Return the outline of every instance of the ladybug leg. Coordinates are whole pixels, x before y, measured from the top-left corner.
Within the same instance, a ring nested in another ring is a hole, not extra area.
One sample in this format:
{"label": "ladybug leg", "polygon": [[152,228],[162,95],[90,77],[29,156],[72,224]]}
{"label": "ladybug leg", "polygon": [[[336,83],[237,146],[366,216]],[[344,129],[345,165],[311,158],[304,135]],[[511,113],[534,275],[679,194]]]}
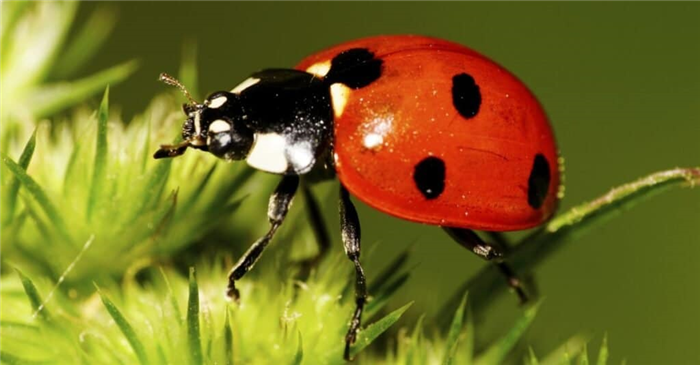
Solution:
{"label": "ladybug leg", "polygon": [[[512,248],[511,242],[500,232],[489,231],[485,231],[489,238],[489,240],[495,244],[502,250],[504,257],[508,257],[509,254]],[[526,290],[530,297],[539,298],[539,289],[534,273],[530,272],[523,276],[523,283]]]}
{"label": "ladybug leg", "polygon": [[528,302],[528,298],[522,287],[521,281],[509,265],[503,260],[503,251],[499,244],[490,244],[485,242],[472,230],[457,228],[444,227],[445,230],[457,243],[473,252],[488,261],[493,261],[497,267],[505,277],[509,285],[516,293],[522,303]]}
{"label": "ladybug leg", "polygon": [[276,189],[270,198],[268,208],[268,218],[270,223],[270,227],[267,233],[255,242],[239,260],[229,273],[226,294],[231,299],[238,300],[239,293],[235,286],[235,282],[243,277],[254,265],[258,260],[262,253],[273,237],[276,232],[283,222],[285,218],[299,184],[299,177],[296,175],[288,175],[283,177]]}
{"label": "ladybug leg", "polygon": [[302,261],[304,276],[307,276],[311,269],[316,266],[327,253],[330,248],[330,239],[327,228],[324,222],[318,202],[314,197],[307,183],[302,182],[303,194],[309,221],[318,245],[319,250],[315,257]]}
{"label": "ladybug leg", "polygon": [[184,141],[180,143],[175,145],[161,145],[159,149],[153,155],[154,159],[169,158],[176,157],[181,155],[185,153],[189,145],[189,141]]}
{"label": "ladybug leg", "polygon": [[355,342],[357,333],[361,324],[361,316],[368,296],[364,271],[359,261],[360,253],[360,241],[361,233],[359,220],[356,209],[350,199],[348,191],[341,184],[340,191],[340,199],[339,206],[341,234],[346,254],[354,264],[356,272],[355,285],[355,297],[356,307],[345,339],[346,343],[344,354],[345,360],[350,361],[350,346]]}

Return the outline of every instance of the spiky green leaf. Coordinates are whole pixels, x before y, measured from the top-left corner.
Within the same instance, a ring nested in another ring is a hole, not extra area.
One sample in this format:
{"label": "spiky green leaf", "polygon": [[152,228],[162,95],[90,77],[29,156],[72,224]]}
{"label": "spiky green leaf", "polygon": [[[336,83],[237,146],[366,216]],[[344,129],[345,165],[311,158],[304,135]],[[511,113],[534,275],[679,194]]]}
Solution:
{"label": "spiky green leaf", "polygon": [[45,320],[49,319],[49,313],[47,309],[43,306],[43,302],[41,296],[38,291],[32,280],[23,274],[19,269],[15,269],[20,279],[26,295],[28,298],[33,312],[39,317]]}
{"label": "spiky green leaf", "polygon": [[86,22],[80,27],[75,36],[70,40],[54,66],[53,75],[58,78],[63,78],[70,77],[83,67],[87,61],[91,59],[99,50],[99,46],[104,43],[112,31],[116,22],[116,15],[111,7],[102,5],[90,14]]}
{"label": "spiky green leaf", "polygon": [[541,303],[538,303],[526,309],[523,314],[516,322],[507,334],[490,345],[484,353],[477,358],[476,364],[479,365],[498,364],[503,362],[512,349],[521,338],[534,319]]}
{"label": "spiky green leaf", "polygon": [[443,358],[443,364],[448,365],[452,363],[458,344],[459,336],[462,331],[464,318],[465,309],[467,301],[467,293],[465,293],[459,307],[455,312],[453,320],[450,327],[445,345],[445,354]]}
{"label": "spiky green leaf", "polygon": [[608,348],[608,337],[607,333],[603,336],[603,340],[599,352],[597,360],[597,365],[607,365],[608,355],[609,357]]}
{"label": "spiky green leaf", "polygon": [[[14,218],[14,213],[16,205],[20,183],[19,179],[14,176],[8,185],[6,194],[4,199],[6,200],[6,208],[4,220],[4,224],[9,224]],[[36,128],[25,145],[18,162],[19,167],[26,171],[32,158],[36,144]]]}
{"label": "spiky green leaf", "polygon": [[95,284],[98,293],[105,308],[117,325],[122,333],[129,343],[137,358],[140,364],[145,365],[149,364],[148,358],[143,344],[136,333],[134,329],[127,319],[123,315],[116,305],[101,291],[99,287]]}
{"label": "spiky green leaf", "polygon": [[99,199],[99,195],[104,189],[104,183],[107,165],[108,144],[107,131],[107,125],[109,110],[109,86],[105,90],[103,98],[99,108],[98,113],[95,155],[93,169],[92,184],[91,182],[86,215],[89,222],[91,218],[94,208],[98,203]]}
{"label": "spiky green leaf", "polygon": [[[354,357],[369,345],[396,322],[397,322],[413,303],[411,302],[395,310],[379,320],[371,324],[357,334],[357,340],[355,344],[351,346],[350,353],[351,357]],[[344,350],[344,344],[330,356],[331,361],[336,361],[342,359],[342,355]]]}
{"label": "spiky green leaf", "polygon": [[55,113],[84,100],[88,97],[102,90],[108,85],[114,85],[124,80],[136,70],[138,66],[138,62],[131,60],[81,79],[68,83],[60,83],[44,86],[34,91],[34,95],[31,101],[32,102],[31,109],[35,117],[40,118]]}
{"label": "spiky green leaf", "polygon": [[24,169],[11,159],[9,157],[3,156],[3,161],[8,168],[20,182],[24,188],[28,191],[44,212],[61,238],[67,242],[72,242],[72,241],[65,224],[61,216],[58,212],[55,206],[38,183],[26,173]]}
{"label": "spiky green leaf", "polygon": [[200,365],[204,362],[202,353],[199,312],[199,292],[195,270],[192,266],[189,271],[189,291],[187,315],[187,334],[190,357],[190,363],[193,365]]}
{"label": "spiky green leaf", "polygon": [[293,365],[301,365],[303,360],[303,348],[302,335],[300,331],[298,331],[297,350],[295,354],[295,356],[291,363]]}

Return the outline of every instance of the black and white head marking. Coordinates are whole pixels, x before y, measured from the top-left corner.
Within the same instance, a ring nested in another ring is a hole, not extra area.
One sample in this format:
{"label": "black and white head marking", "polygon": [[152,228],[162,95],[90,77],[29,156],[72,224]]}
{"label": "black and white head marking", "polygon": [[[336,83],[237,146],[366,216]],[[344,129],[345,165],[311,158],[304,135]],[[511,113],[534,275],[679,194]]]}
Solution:
{"label": "black and white head marking", "polygon": [[168,76],[164,81],[179,87],[189,97],[191,102],[182,106],[187,118],[183,126],[183,143],[171,146],[163,146],[156,154],[156,158],[180,156],[188,147],[204,150],[226,160],[246,160],[249,165],[259,170],[286,175],[307,173],[313,168],[317,160],[329,150],[333,135],[333,115],[329,85],[323,79],[311,73],[289,69],[267,69],[254,74],[230,91],[221,91],[213,93],[201,104],[196,103],[177,80]]}

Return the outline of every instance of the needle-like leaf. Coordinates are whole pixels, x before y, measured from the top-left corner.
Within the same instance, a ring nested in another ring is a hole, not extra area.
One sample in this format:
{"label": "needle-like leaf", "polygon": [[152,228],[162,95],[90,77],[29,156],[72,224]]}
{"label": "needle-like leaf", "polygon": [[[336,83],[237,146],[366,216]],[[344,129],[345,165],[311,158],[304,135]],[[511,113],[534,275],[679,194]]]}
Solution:
{"label": "needle-like leaf", "polygon": [[104,190],[104,183],[107,165],[108,144],[107,133],[107,126],[109,102],[109,87],[107,87],[98,111],[98,123],[97,127],[95,155],[93,169],[92,184],[91,182],[86,215],[89,222],[95,206],[98,202],[100,193]]}
{"label": "needle-like leaf", "polygon": [[101,291],[99,287],[95,284],[98,293],[104,306],[123,334],[129,343],[137,357],[140,364],[145,365],[149,364],[144,346],[129,321],[123,316],[121,312],[115,304]]}
{"label": "needle-like leaf", "polygon": [[[14,218],[14,212],[16,205],[20,183],[18,178],[14,177],[8,185],[5,197],[6,201],[6,208],[3,225],[11,223]],[[26,171],[28,167],[34,152],[36,144],[36,130],[35,130],[26,144],[19,159],[18,164],[22,169]]]}
{"label": "needle-like leaf", "polygon": [[193,365],[199,365],[203,364],[203,357],[201,343],[199,311],[199,292],[195,269],[191,266],[189,273],[189,294],[187,314],[187,334],[190,357],[190,363]]}

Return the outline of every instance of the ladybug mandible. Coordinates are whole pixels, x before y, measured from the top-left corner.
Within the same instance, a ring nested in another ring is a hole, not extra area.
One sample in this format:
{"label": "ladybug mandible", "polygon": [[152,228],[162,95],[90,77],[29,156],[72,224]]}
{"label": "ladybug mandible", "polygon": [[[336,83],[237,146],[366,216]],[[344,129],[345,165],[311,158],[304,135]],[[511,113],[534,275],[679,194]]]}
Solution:
{"label": "ladybug mandible", "polygon": [[[268,69],[255,73],[232,90],[212,93],[202,104],[194,102],[180,82],[163,73],[160,80],[180,88],[191,101],[182,107],[187,117],[182,129],[183,143],[162,146],[155,154],[155,158],[180,156],[188,147],[206,151],[226,160],[243,160],[256,169],[283,176],[270,200],[268,214],[270,225],[268,233],[253,244],[229,273],[227,295],[232,298],[239,298],[235,284],[256,262],[284,220],[302,176],[318,171],[333,171],[340,181],[340,216],[342,239],[346,253],[356,268],[356,307],[346,337],[345,359],[349,358],[350,345],[355,341],[367,295],[365,276],[360,261],[360,222],[349,194],[385,213],[411,221],[440,226],[456,241],[482,258],[495,262],[523,301],[526,297],[517,277],[504,261],[501,247],[483,241],[471,230],[504,231],[525,229],[539,225],[551,216],[556,208],[559,179],[555,140],[543,108],[524,84],[502,67],[470,48],[435,38],[402,35],[372,37],[341,44],[306,58],[294,69]],[[312,218],[322,252],[328,247],[327,236],[314,199],[309,195],[308,178],[302,185]]]}

